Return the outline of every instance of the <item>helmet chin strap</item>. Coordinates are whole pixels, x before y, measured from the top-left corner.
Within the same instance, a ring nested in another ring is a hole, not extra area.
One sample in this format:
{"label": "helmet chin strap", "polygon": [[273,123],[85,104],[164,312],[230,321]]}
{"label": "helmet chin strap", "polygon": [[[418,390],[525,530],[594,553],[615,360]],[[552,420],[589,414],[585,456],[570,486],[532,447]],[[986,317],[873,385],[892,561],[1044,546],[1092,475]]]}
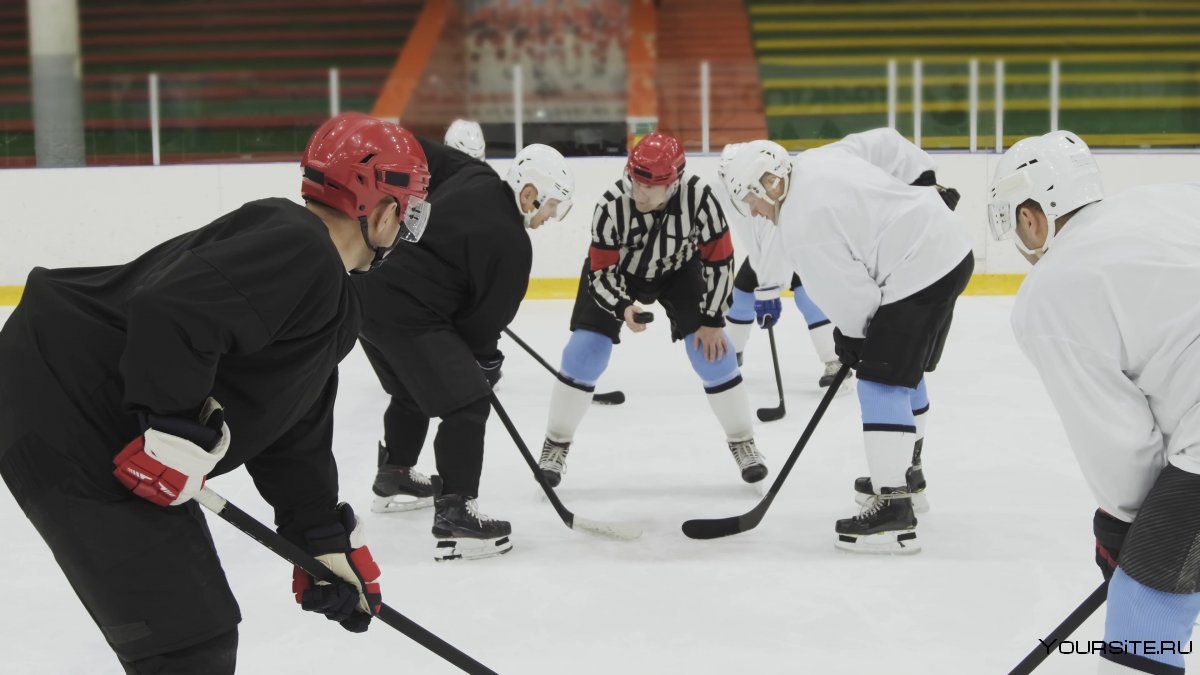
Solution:
{"label": "helmet chin strap", "polygon": [[[350,274],[365,274],[378,268],[390,253],[400,242],[402,229],[397,231],[396,237],[390,246],[382,247],[377,247],[373,246],[369,238],[368,225],[368,218],[360,215],[359,219],[360,229],[364,242],[369,250],[375,252],[367,270],[352,270]],[[400,222],[400,228],[405,228],[404,224]]]}
{"label": "helmet chin strap", "polygon": [[1046,238],[1042,245],[1035,249],[1028,248],[1021,240],[1019,236],[1014,237],[1014,241],[1019,251],[1027,255],[1031,255],[1039,259],[1046,253],[1056,233],[1057,228],[1054,219],[1047,217],[1047,221],[1048,229]]}

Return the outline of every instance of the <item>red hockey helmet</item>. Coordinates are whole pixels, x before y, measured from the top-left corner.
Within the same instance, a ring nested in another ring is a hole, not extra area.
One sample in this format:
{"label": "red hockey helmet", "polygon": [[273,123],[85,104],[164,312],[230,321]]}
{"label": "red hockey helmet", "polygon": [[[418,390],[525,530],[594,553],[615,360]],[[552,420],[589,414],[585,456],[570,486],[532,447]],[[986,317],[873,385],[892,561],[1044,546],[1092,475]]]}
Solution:
{"label": "red hockey helmet", "polygon": [[685,165],[685,153],[679,140],[673,136],[659,131],[654,131],[642,138],[631,151],[627,162],[626,171],[631,180],[641,184],[650,186],[671,185],[682,177]]}
{"label": "red hockey helmet", "polygon": [[367,217],[380,200],[390,197],[398,202],[401,227],[396,242],[380,255],[384,255],[401,240],[415,242],[419,240],[428,221],[430,209],[426,199],[430,178],[428,162],[421,145],[411,133],[398,125],[355,112],[347,112],[333,117],[319,127],[310,140],[301,160],[303,175],[301,191],[304,198],[320,203],[359,221],[365,229]]}

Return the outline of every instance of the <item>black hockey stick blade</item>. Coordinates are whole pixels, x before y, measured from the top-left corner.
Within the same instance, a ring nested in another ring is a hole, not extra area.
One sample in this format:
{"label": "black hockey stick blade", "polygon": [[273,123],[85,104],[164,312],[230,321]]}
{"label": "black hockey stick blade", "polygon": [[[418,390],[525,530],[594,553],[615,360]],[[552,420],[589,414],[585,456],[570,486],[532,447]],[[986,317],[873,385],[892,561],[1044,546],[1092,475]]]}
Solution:
{"label": "black hockey stick blade", "polygon": [[[535,351],[531,346],[526,343],[507,328],[503,328],[503,332],[513,340],[541,365],[552,374],[558,378],[558,372]],[[625,403],[625,393],[618,391],[600,393],[593,396],[593,403],[601,405],[617,405]]]}
{"label": "black hockey stick blade", "polygon": [[767,493],[755,508],[739,516],[714,519],[694,519],[684,522],[681,529],[687,537],[694,539],[712,539],[745,532],[757,526],[761,521],[824,414],[850,370],[849,366],[843,365],[836,375],[831,386],[822,399],[804,431]]}
{"label": "black hockey stick blade", "polygon": [[639,538],[643,531],[633,523],[605,522],[578,517],[565,507],[551,486],[547,483],[531,453],[493,391],[490,395],[491,403],[545,494],[560,517],[569,528],[617,540],[631,540]]}
{"label": "black hockey stick blade", "polygon": [[1042,645],[1053,645],[1063,642],[1091,616],[1106,600],[1109,581],[1106,580],[1099,586],[1058,626],[1048,635],[1046,639],[1032,649],[1029,653],[1014,669],[1010,671],[1009,675],[1029,675],[1047,658],[1051,650]]}
{"label": "black hockey stick blade", "polygon": [[760,420],[765,422],[776,421],[784,417],[786,413],[786,409],[783,390],[776,343],[773,330],[773,323],[767,325],[770,344],[779,400],[778,406],[773,408],[761,408],[757,410],[757,415]]}
{"label": "black hockey stick blade", "polygon": [[625,395],[621,390],[599,393],[593,396],[592,403],[600,405],[619,405],[625,403]]}
{"label": "black hockey stick blade", "polygon": [[[208,487],[204,487],[196,497],[196,501],[273,552],[320,581],[331,583],[345,583],[340,577],[310,554],[286,539],[219,495]],[[497,675],[494,671],[467,655],[388,605],[383,604],[375,618],[392,627],[461,670],[472,675]]]}

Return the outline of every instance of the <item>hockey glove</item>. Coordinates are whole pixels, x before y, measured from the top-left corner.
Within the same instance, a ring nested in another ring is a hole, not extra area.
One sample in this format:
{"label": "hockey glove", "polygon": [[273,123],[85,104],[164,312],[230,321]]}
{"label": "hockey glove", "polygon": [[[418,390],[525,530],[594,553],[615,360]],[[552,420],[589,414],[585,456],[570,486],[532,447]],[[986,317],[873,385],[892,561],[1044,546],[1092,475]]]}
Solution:
{"label": "hockey glove", "polygon": [[500,380],[502,376],[501,367],[504,360],[504,355],[498,349],[492,357],[484,359],[477,359],[477,363],[490,387],[494,388]]}
{"label": "hockey glove", "polygon": [[206,476],[224,456],[230,445],[230,430],[224,422],[223,408],[213,399],[208,398],[197,421],[171,416],[146,415],[144,433],[132,441],[112,460],[116,467],[113,473],[118,480],[135,494],[159,506],[172,506],[182,504],[193,498],[202,488]]}
{"label": "hockey glove", "polygon": [[1131,525],[1112,516],[1100,509],[1096,509],[1093,521],[1093,530],[1095,537],[1095,561],[1105,580],[1110,579],[1118,564],[1119,553],[1125,538]]}
{"label": "hockey glove", "polygon": [[292,589],[297,602],[304,610],[320,613],[349,631],[359,633],[367,631],[372,616],[379,612],[382,602],[379,582],[380,570],[363,541],[363,528],[356,518],[350,505],[343,502],[337,507],[339,522],[307,530],[303,534],[305,549],[347,583],[331,584],[317,580],[298,567],[294,568]]}
{"label": "hockey glove", "polygon": [[782,311],[780,296],[781,291],[779,286],[757,288],[754,292],[755,297],[754,308],[758,325],[764,330],[777,323]]}
{"label": "hockey glove", "polygon": [[858,364],[861,358],[861,352],[865,343],[865,338],[854,338],[848,337],[841,333],[840,329],[835,327],[833,333],[835,352],[843,364],[853,367]]}
{"label": "hockey glove", "polygon": [[934,186],[942,200],[951,211],[954,211],[961,198],[960,194],[955,188],[949,188],[939,185]]}

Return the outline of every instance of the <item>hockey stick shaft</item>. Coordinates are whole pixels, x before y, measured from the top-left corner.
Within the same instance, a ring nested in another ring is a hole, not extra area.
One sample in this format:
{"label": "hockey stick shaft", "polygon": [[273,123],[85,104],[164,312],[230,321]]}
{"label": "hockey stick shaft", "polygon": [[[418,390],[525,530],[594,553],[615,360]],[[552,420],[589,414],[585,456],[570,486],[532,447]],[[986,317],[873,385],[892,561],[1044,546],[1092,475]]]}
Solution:
{"label": "hockey stick shaft", "polygon": [[775,324],[772,323],[767,325],[767,329],[771,348],[772,359],[776,381],[779,401],[777,407],[773,408],[762,408],[758,409],[756,414],[761,421],[775,421],[782,418],[786,414],[786,410],[780,369],[777,348],[773,328]]}
{"label": "hockey stick shaft", "polygon": [[497,414],[516,445],[526,463],[533,473],[535,478],[560,517],[567,526],[574,528],[574,514],[565,507],[551,486],[547,483],[529,449],[509,416],[494,393],[489,394],[491,403]]}
{"label": "hockey stick shaft", "polygon": [[[558,371],[542,357],[529,345],[507,328],[504,328],[502,332],[515,342],[535,360],[554,376],[558,378]],[[623,401],[624,395],[618,391],[598,393],[593,395],[594,400],[618,403]]]}
{"label": "hockey stick shaft", "polygon": [[[203,487],[195,499],[215,514],[292,564],[319,580],[331,583],[345,583],[340,577],[310,554],[286,539],[222,497],[210,488]],[[394,628],[463,671],[472,675],[497,675],[496,673],[384,603],[376,618]]]}
{"label": "hockey stick shaft", "polygon": [[850,366],[842,365],[830,387],[822,399],[800,438],[765,496],[752,510],[740,516],[720,519],[700,519],[687,521],[683,525],[683,531],[690,538],[708,539],[740,533],[755,528],[762,519],[816,428],[850,370]]}
{"label": "hockey stick shaft", "polygon": [[1089,618],[1106,600],[1109,581],[1106,580],[1098,587],[1060,624],[1038,646],[1034,647],[1024,659],[1011,671],[1008,675],[1029,675],[1048,657],[1054,646],[1065,640]]}
{"label": "hockey stick shaft", "polygon": [[767,328],[771,350],[774,371],[779,399],[779,407],[783,409],[785,402],[777,349],[773,327],[775,326],[771,325]]}

